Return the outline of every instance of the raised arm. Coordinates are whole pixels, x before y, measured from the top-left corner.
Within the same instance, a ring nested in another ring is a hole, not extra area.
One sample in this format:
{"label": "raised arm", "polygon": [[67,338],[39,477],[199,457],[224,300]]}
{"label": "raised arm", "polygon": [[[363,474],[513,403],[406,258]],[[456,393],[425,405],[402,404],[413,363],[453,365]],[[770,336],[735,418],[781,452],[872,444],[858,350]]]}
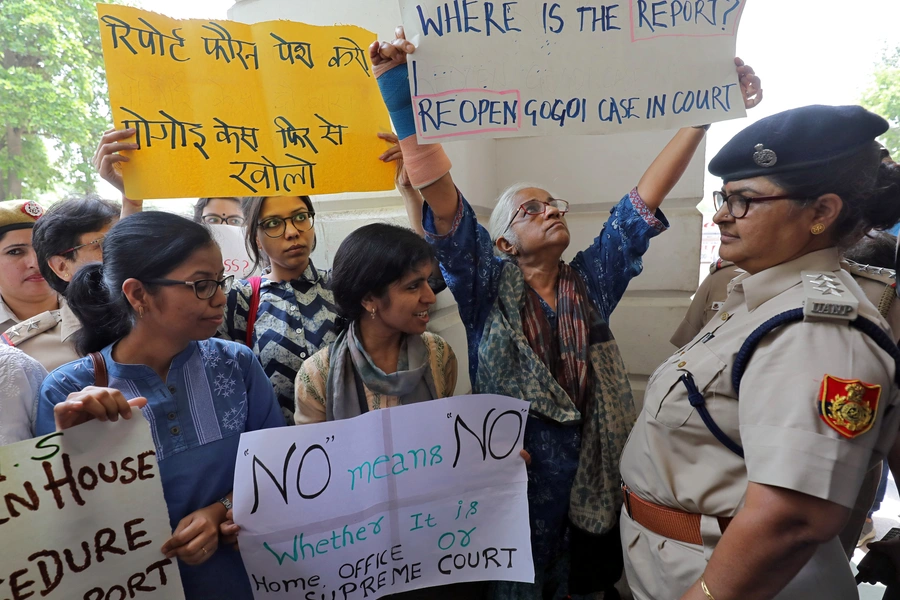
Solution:
{"label": "raised arm", "polygon": [[123,178],[118,166],[119,163],[129,162],[130,158],[117,153],[122,150],[135,150],[139,148],[138,143],[122,141],[134,136],[135,129],[126,129],[122,130],[110,129],[104,133],[92,159],[92,164],[102,178],[108,182],[122,193],[122,202],[121,219],[130,215],[142,211],[142,200],[132,200],[125,196]]}
{"label": "raised arm", "polygon": [[[689,127],[680,129],[645,172],[638,185],[638,191],[645,204],[651,211],[655,212],[686,170],[705,134],[706,127]],[[749,109],[757,105],[762,99],[762,90],[760,80],[751,67],[744,64],[740,58],[734,58],[745,108]]]}
{"label": "raised arm", "polygon": [[395,185],[403,200],[411,228],[421,237],[425,237],[425,232],[422,225],[423,207],[423,198],[419,191],[412,186],[404,165],[402,153],[397,136],[392,133],[379,133],[378,137],[394,145],[385,152],[378,158],[384,162],[396,162]]}
{"label": "raised arm", "polygon": [[403,28],[399,26],[395,31],[396,39],[391,42],[373,42],[369,48],[369,52],[375,74],[402,149],[406,169],[412,186],[419,190],[433,212],[436,232],[441,236],[450,232],[458,210],[458,194],[449,172],[451,163],[439,144],[421,145],[416,142],[414,116],[408,81],[407,56],[415,51],[414,45],[406,40]]}

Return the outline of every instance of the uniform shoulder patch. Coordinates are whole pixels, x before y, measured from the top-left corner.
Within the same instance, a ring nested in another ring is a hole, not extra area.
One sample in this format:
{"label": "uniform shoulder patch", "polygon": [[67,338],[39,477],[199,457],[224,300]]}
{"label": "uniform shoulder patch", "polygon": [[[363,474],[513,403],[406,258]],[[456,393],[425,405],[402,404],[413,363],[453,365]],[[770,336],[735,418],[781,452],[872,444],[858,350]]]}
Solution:
{"label": "uniform shoulder patch", "polygon": [[734,263],[730,261],[727,261],[723,259],[719,258],[714,262],[710,264],[710,274],[717,272],[717,271],[734,265]]}
{"label": "uniform shoulder patch", "polygon": [[875,423],[882,387],[878,385],[865,383],[857,379],[846,380],[826,374],[821,384],[818,402],[818,412],[823,421],[844,437],[852,439],[870,430]]}
{"label": "uniform shoulder patch", "polygon": [[859,302],[853,294],[846,289],[837,274],[833,272],[824,272],[802,271],[801,276],[804,288],[804,321],[823,320],[834,320],[851,321],[857,317]]}
{"label": "uniform shoulder patch", "polygon": [[860,277],[883,283],[888,286],[892,286],[896,285],[896,272],[892,269],[866,265],[852,261],[848,259],[843,259],[840,265],[854,277]]}

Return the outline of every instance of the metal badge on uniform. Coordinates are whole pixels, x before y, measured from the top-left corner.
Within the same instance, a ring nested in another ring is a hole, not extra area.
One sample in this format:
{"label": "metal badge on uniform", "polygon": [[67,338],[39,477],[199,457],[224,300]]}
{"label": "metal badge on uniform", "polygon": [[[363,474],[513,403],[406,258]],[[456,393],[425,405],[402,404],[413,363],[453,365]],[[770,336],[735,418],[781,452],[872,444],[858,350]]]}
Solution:
{"label": "metal badge on uniform", "polygon": [[870,430],[875,422],[881,391],[881,385],[867,384],[857,379],[845,380],[826,374],[821,385],[818,403],[818,412],[823,421],[844,437],[851,439]]}
{"label": "metal badge on uniform", "polygon": [[710,309],[713,311],[719,311],[725,303],[722,301],[717,301],[712,303]]}
{"label": "metal badge on uniform", "polygon": [[803,282],[805,295],[804,306],[804,321],[827,320],[837,320],[850,321],[856,319],[858,312],[858,299],[845,288],[841,280],[832,272],[818,272],[802,271],[801,276]]}
{"label": "metal badge on uniform", "polygon": [[27,201],[29,202],[24,203],[21,208],[22,212],[33,218],[37,219],[43,215],[43,210],[41,206],[36,203],[32,201]]}
{"label": "metal badge on uniform", "polygon": [[777,156],[775,152],[769,149],[766,149],[763,144],[756,144],[754,148],[753,160],[758,166],[767,168],[774,166],[777,162]]}

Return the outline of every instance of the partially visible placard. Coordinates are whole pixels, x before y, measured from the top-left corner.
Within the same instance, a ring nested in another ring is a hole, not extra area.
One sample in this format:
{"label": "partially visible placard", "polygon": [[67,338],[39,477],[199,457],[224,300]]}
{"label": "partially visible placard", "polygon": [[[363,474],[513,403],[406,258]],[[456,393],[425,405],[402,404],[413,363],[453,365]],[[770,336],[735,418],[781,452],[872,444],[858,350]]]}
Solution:
{"label": "partially visible placard", "polygon": [[399,0],[407,38],[418,47],[408,63],[418,141],[432,143],[476,138],[613,133],[631,131],[669,129],[742,117],[746,113],[733,61],[738,25],[747,0],[627,0],[616,3],[472,0]]}
{"label": "partially visible placard", "polygon": [[369,412],[353,419],[242,434],[235,474],[235,519],[242,529],[238,541],[256,599],[292,594],[297,597],[354,600],[372,599],[413,589],[484,580],[534,581],[528,514],[526,469],[520,454],[528,411],[527,402],[500,396],[479,395],[443,399]]}
{"label": "partially visible placard", "polygon": [[98,3],[99,22],[115,128],[135,128],[139,151],[124,153],[133,159],[122,166],[127,196],[136,198],[279,196],[393,189],[393,168],[376,159],[387,147],[375,134],[390,131],[391,124],[370,67],[366,49],[376,35],[356,26],[314,26],[286,21],[272,21],[252,25],[220,20],[178,20],[135,8]]}
{"label": "partially visible placard", "polygon": [[248,253],[245,242],[245,230],[241,227],[226,225],[212,225],[208,227],[222,253],[224,268],[224,275],[234,275],[235,281],[249,277],[257,273],[253,268],[253,262]]}
{"label": "partially visible placard", "polygon": [[47,598],[51,600],[101,600],[135,598],[142,600],[184,600],[181,581],[175,559],[167,559],[159,549],[172,536],[149,424],[136,409],[131,419],[114,422],[93,421],[68,430],[0,448],[0,536],[0,599]]}

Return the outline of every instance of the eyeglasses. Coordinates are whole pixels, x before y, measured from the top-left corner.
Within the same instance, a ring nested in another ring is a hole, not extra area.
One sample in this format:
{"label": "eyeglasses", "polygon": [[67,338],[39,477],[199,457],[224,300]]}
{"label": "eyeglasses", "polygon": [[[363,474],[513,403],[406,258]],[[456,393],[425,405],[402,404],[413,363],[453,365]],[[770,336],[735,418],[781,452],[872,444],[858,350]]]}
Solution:
{"label": "eyeglasses", "polygon": [[530,200],[520,205],[514,213],[507,226],[504,230],[504,234],[508,230],[520,210],[526,214],[532,216],[541,215],[545,213],[548,207],[553,207],[561,214],[566,214],[569,210],[569,202],[559,199],[552,199],[546,202],[535,200]]}
{"label": "eyeglasses", "polygon": [[290,217],[286,220],[280,217],[271,217],[259,222],[258,225],[260,229],[267,237],[274,238],[278,238],[285,235],[287,221],[290,221],[298,232],[303,232],[312,229],[314,222],[314,213],[301,212]]}
{"label": "eyeglasses", "polygon": [[165,279],[157,279],[145,280],[144,283],[152,285],[174,286],[175,285],[185,285],[193,287],[195,294],[198,299],[205,300],[212,298],[215,294],[217,289],[221,288],[226,295],[230,290],[234,277],[233,275],[228,275],[221,280],[206,279],[194,281],[185,281]]}
{"label": "eyeglasses", "polygon": [[752,202],[763,202],[789,199],[804,200],[806,198],[798,198],[792,195],[781,195],[754,197],[748,198],[738,194],[725,195],[722,191],[714,191],[713,194],[714,207],[717,213],[721,209],[723,205],[727,205],[729,214],[736,219],[745,217]]}
{"label": "eyeglasses", "polygon": [[57,254],[57,256],[64,256],[68,254],[73,253],[82,248],[96,244],[102,251],[102,246],[100,246],[105,236],[101,236],[101,237],[94,240],[81,245],[77,245],[71,248],[65,250]]}
{"label": "eyeglasses", "polygon": [[234,226],[243,226],[246,220],[242,217],[236,216],[227,218],[216,215],[204,215],[202,218],[203,222],[210,225],[220,225],[224,224]]}

